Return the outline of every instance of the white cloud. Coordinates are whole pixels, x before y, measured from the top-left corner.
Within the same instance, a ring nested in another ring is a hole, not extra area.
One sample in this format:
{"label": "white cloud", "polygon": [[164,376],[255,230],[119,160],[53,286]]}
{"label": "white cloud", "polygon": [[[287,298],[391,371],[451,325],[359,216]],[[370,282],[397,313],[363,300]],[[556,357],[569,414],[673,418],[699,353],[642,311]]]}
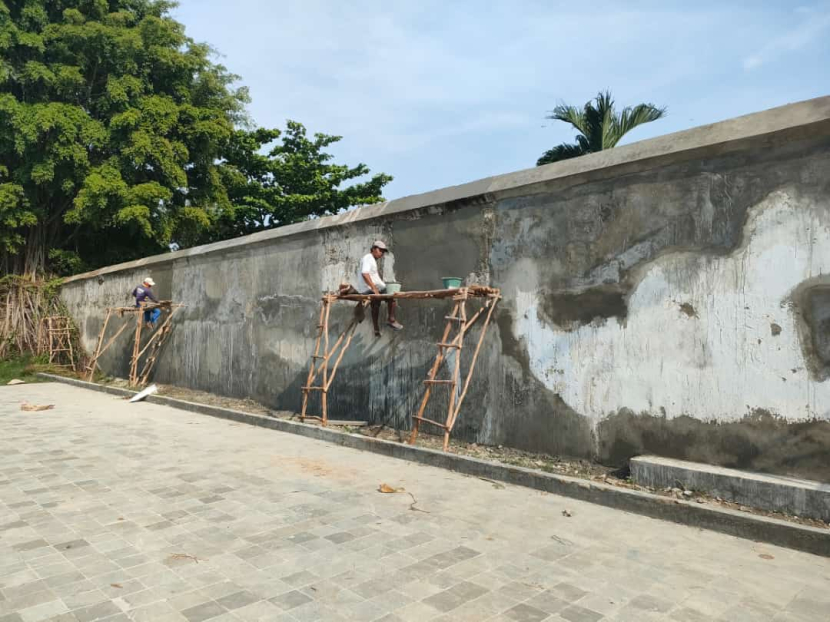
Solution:
{"label": "white cloud", "polygon": [[745,58],[742,65],[745,70],[753,70],[768,62],[776,60],[783,55],[804,49],[819,38],[830,26],[830,12],[818,13],[814,7],[799,7],[794,11],[805,19],[797,26],[772,39],[758,50]]}

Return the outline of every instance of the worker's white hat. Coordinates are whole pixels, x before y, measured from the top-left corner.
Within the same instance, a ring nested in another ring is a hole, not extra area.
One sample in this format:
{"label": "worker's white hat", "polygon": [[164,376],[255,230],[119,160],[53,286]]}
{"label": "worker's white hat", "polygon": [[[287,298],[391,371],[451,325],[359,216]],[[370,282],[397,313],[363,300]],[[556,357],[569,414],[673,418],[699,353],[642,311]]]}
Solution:
{"label": "worker's white hat", "polygon": [[388,247],[387,246],[384,242],[380,240],[376,240],[373,244],[372,246],[380,249],[384,251],[388,251]]}
{"label": "worker's white hat", "polygon": [[155,285],[155,283],[152,278],[148,277],[146,278],[145,278],[143,282],[151,286],[151,287]]}

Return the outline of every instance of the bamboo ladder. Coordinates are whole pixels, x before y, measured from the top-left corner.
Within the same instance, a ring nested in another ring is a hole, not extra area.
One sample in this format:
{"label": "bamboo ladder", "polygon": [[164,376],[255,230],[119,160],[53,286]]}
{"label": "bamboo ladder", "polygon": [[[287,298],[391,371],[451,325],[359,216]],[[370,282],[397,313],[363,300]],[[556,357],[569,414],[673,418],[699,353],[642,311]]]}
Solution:
{"label": "bamboo ladder", "polygon": [[[49,363],[61,367],[71,367],[74,371],[76,365],[72,343],[71,330],[71,322],[69,318],[65,316],[50,316],[42,319],[42,323],[45,324],[45,335],[49,352]],[[69,363],[59,363],[64,352],[68,359]]]}
{"label": "bamboo ladder", "polygon": [[[362,320],[361,312],[368,302],[364,301],[359,302],[352,320],[343,330],[334,344],[330,348],[329,331],[330,314],[332,305],[339,297],[330,293],[323,296],[317,328],[317,336],[308,374],[305,384],[302,388],[303,396],[300,418],[303,422],[306,418],[320,421],[324,427],[328,424],[327,399],[328,392],[335,378],[338,367],[354,336],[357,326]],[[321,392],[321,416],[307,415],[307,409],[311,392]],[[333,357],[334,361],[329,370],[329,363]],[[314,384],[319,376],[321,384]]]}
{"label": "bamboo ladder", "polygon": [[[451,433],[459,414],[461,406],[469,388],[479,353],[485,337],[496,304],[500,297],[498,290],[488,293],[480,309],[468,318],[467,309],[470,293],[468,288],[460,288],[453,298],[454,305],[450,315],[445,317],[446,323],[441,341],[437,343],[438,351],[433,364],[424,383],[425,389],[418,412],[412,417],[413,423],[409,443],[414,444],[417,440],[421,422],[443,429],[443,448],[445,452],[448,448]],[[444,423],[423,417],[434,386],[446,386],[451,389],[446,418]],[[486,315],[464,381],[463,389],[459,392],[461,373],[461,361],[465,335],[482,314]],[[451,367],[451,378],[438,380],[437,376],[442,364],[447,358],[447,351],[455,351]],[[454,329],[455,333],[451,341],[447,341]]]}

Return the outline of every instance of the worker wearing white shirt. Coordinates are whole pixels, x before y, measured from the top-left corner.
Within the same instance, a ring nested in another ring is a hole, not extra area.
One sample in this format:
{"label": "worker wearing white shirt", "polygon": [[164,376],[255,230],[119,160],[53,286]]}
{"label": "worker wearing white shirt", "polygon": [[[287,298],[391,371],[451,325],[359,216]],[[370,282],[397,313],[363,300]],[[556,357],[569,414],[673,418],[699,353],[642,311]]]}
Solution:
{"label": "worker wearing white shirt", "polygon": [[[389,250],[383,241],[378,240],[373,243],[369,253],[362,258],[357,276],[357,291],[362,294],[382,294],[386,292],[386,285],[379,274],[377,261]],[[395,299],[388,299],[387,303],[388,311],[388,326],[397,331],[401,330],[403,326],[397,322],[395,317],[396,309],[396,303]],[[380,336],[379,318],[380,300],[373,300],[371,304],[372,317],[375,335]]]}

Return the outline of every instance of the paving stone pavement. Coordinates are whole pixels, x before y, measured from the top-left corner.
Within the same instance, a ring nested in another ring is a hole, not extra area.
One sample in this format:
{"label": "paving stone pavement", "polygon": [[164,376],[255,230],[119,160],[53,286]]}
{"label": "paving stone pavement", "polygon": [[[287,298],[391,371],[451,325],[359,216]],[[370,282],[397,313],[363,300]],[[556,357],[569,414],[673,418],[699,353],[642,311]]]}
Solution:
{"label": "paving stone pavement", "polygon": [[[830,559],[650,519],[527,489],[503,485],[317,441],[150,404],[132,404],[115,397],[52,383],[0,388],[0,622],[255,621],[303,622],[317,620],[577,622],[617,621],[830,621]],[[23,401],[56,404],[53,411],[21,412]],[[378,493],[381,482],[406,490],[395,494]]]}

